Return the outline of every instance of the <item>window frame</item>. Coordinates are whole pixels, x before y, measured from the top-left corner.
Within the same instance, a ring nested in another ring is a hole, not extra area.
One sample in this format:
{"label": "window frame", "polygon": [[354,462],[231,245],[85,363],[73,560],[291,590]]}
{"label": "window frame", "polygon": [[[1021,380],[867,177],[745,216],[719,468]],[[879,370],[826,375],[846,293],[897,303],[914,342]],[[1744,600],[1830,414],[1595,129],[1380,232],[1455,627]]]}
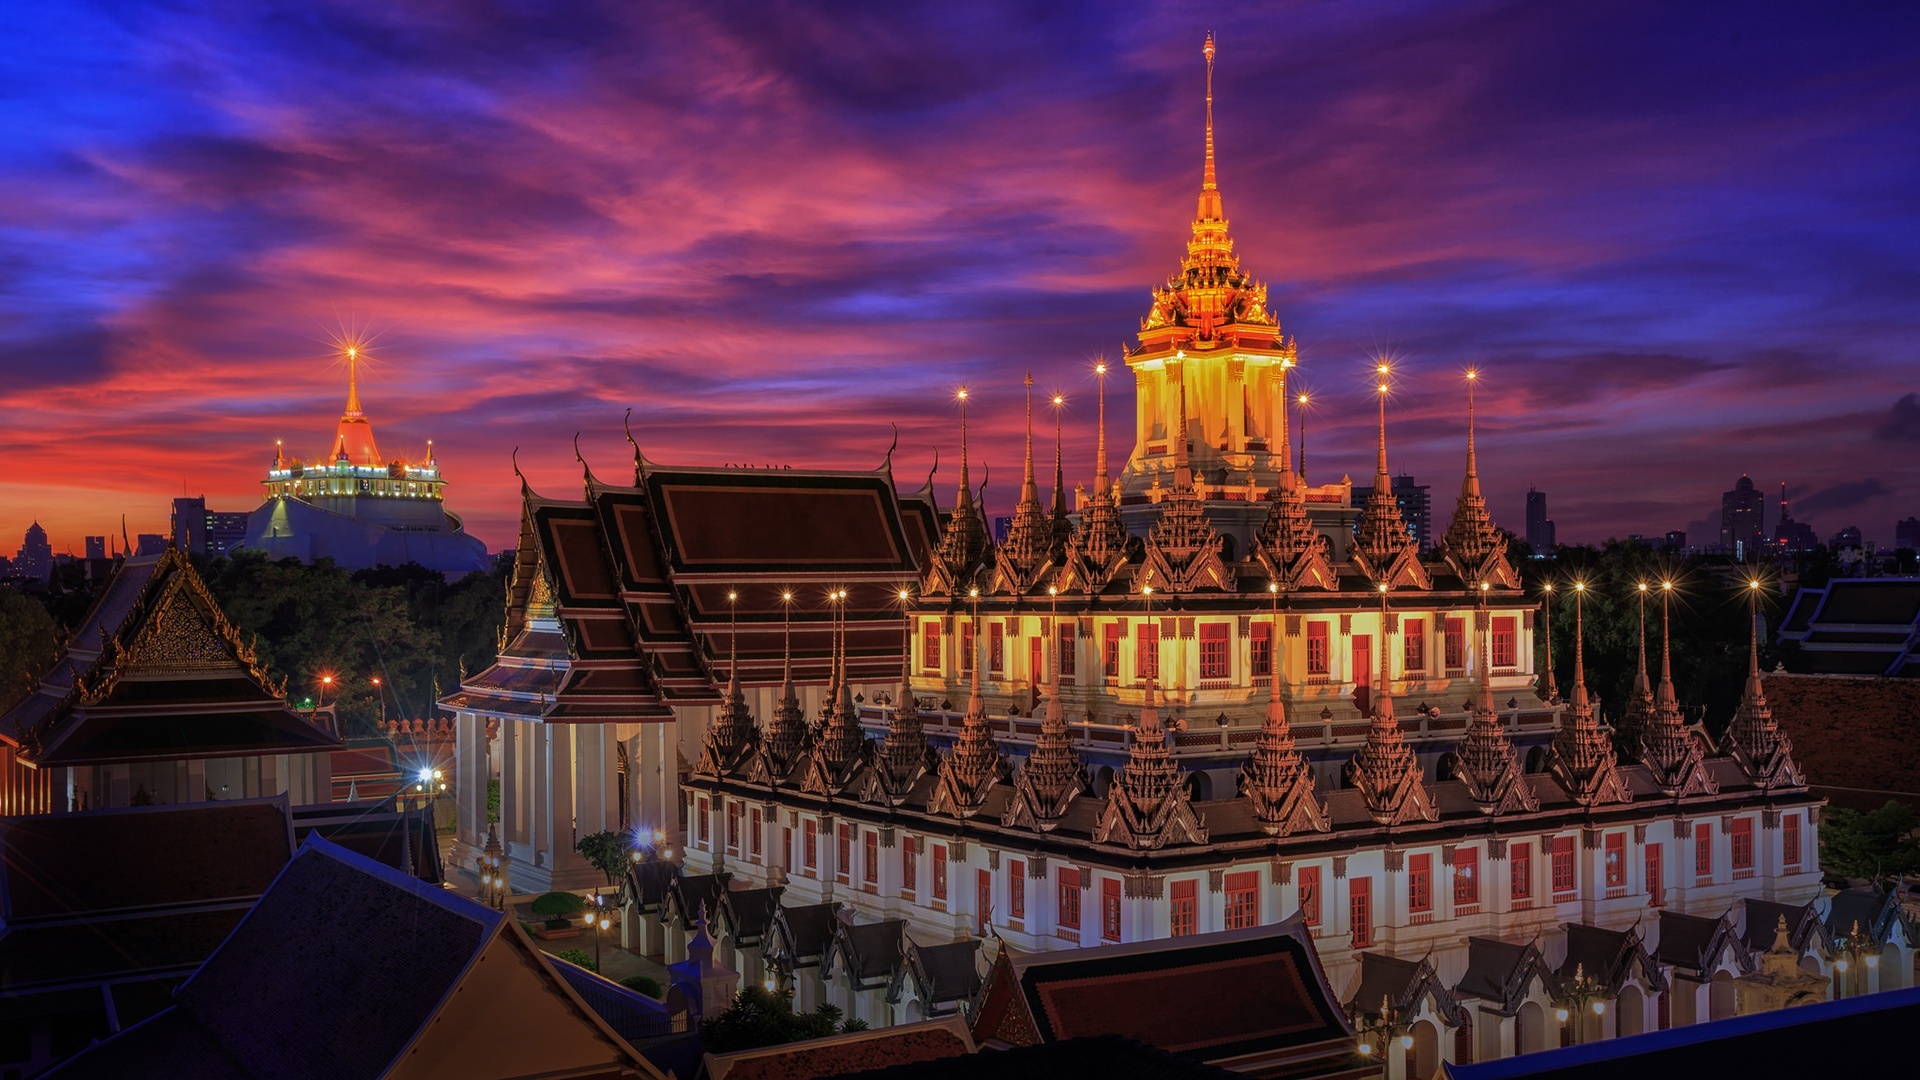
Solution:
{"label": "window frame", "polygon": [[1480,889],[1479,872],[1480,854],[1479,849],[1470,847],[1455,848],[1453,870],[1453,902],[1456,907],[1477,906],[1480,902]]}
{"label": "window frame", "polygon": [[1223,882],[1225,930],[1244,929],[1260,925],[1259,882],[1259,871],[1240,871],[1225,873]]}
{"label": "window frame", "polygon": [[1199,678],[1204,681],[1222,681],[1232,679],[1231,649],[1231,627],[1221,623],[1202,623],[1198,628]]}
{"label": "window frame", "polygon": [[1325,620],[1309,620],[1307,626],[1307,673],[1311,676],[1330,676],[1330,626]]}
{"label": "window frame", "polygon": [[1008,919],[1024,922],[1026,917],[1025,889],[1026,873],[1026,862],[1020,859],[1008,859]]}
{"label": "window frame", "polygon": [[1318,928],[1322,923],[1321,867],[1317,866],[1295,867],[1296,888],[1298,899],[1298,907],[1305,925]]}
{"label": "window frame", "polygon": [[1192,936],[1198,933],[1198,882],[1193,879],[1173,880],[1169,885],[1169,937]]}

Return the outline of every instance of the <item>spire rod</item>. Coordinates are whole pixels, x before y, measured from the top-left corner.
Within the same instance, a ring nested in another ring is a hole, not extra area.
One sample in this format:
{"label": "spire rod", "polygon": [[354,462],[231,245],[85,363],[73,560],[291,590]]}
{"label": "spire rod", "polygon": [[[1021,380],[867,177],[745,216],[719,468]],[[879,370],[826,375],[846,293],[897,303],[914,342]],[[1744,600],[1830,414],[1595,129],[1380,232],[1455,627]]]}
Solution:
{"label": "spire rod", "polygon": [[1183,359],[1180,363],[1179,426],[1178,441],[1175,460],[1176,472],[1175,481],[1177,490],[1191,487],[1192,479],[1189,440],[1188,405],[1186,391],[1185,364]]}
{"label": "spire rod", "polygon": [[730,682],[736,691],[738,687],[737,632],[737,592],[730,589],[728,593],[729,613],[729,658]]}
{"label": "spire rod", "polygon": [[1064,400],[1057,393],[1052,399],[1056,415],[1056,461],[1055,480],[1053,492],[1053,502],[1055,510],[1064,513],[1065,507],[1063,458],[1063,412]]}
{"label": "spire rod", "polygon": [[1646,653],[1646,619],[1645,604],[1647,585],[1643,582],[1638,585],[1638,645],[1637,670],[1635,684],[1635,694],[1639,695],[1647,691],[1649,686]]}
{"label": "spire rod", "polygon": [[1468,387],[1467,447],[1466,470],[1462,494],[1464,498],[1480,496],[1480,489],[1477,475],[1477,461],[1475,431],[1476,407],[1475,396],[1478,374],[1477,369],[1469,369],[1466,375]]}
{"label": "spire rod", "polygon": [[1213,124],[1213,67],[1216,50],[1213,34],[1209,32],[1206,37],[1203,52],[1207,64],[1206,96],[1205,158],[1203,182],[1203,189],[1210,191],[1217,189]]}
{"label": "spire rod", "polygon": [[956,509],[972,507],[972,498],[968,466],[967,405],[969,394],[967,387],[963,384],[958,390],[957,395],[960,405],[961,460],[959,486]]}
{"label": "spire rod", "polygon": [[1098,381],[1098,412],[1095,497],[1106,497],[1110,485],[1106,437],[1105,414],[1105,393],[1107,365],[1102,358],[1096,364],[1096,373]]}
{"label": "spire rod", "polygon": [[1588,694],[1584,676],[1584,649],[1583,618],[1584,582],[1575,582],[1576,608],[1576,646],[1573,693],[1573,700],[1576,710],[1585,711],[1588,706]]}
{"label": "spire rod", "polygon": [[1671,582],[1662,582],[1662,657],[1660,690],[1663,702],[1672,698],[1673,692],[1671,670],[1669,620],[1669,600],[1671,593]]}
{"label": "spire rod", "polygon": [[790,687],[792,683],[791,629],[791,605],[792,595],[791,591],[782,591],[783,613],[783,685]]}
{"label": "spire rod", "polygon": [[1024,377],[1025,395],[1025,454],[1022,497],[1024,501],[1030,494],[1037,503],[1037,490],[1034,466],[1032,428],[1032,396],[1033,378],[1029,370]]}
{"label": "spire rod", "polygon": [[1388,473],[1386,435],[1385,406],[1389,386],[1386,380],[1390,367],[1384,362],[1380,362],[1376,369],[1379,379],[1377,390],[1378,396],[1378,416],[1377,471],[1376,486],[1377,490],[1385,490],[1391,485]]}
{"label": "spire rod", "polygon": [[359,359],[359,351],[357,346],[349,345],[347,349],[347,363],[349,374],[349,391],[346,411],[349,416],[359,416],[363,414],[357,391],[357,371]]}

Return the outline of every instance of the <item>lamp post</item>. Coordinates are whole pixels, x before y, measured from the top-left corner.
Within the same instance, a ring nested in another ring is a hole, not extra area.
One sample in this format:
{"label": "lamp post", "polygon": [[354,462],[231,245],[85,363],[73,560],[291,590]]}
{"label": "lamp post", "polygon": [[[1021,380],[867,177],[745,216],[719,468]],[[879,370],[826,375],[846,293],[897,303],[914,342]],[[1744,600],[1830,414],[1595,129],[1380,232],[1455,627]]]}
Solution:
{"label": "lamp post", "polygon": [[1861,929],[1858,920],[1853,920],[1849,934],[1838,942],[1837,949],[1841,956],[1833,964],[1838,977],[1834,983],[1836,1001],[1844,995],[1844,986],[1850,970],[1857,966],[1863,966],[1870,971],[1876,969],[1879,957],[1872,940]]}
{"label": "lamp post", "polygon": [[1563,989],[1562,1004],[1555,1011],[1556,1019],[1565,1024],[1573,1017],[1581,1017],[1572,1024],[1573,1046],[1582,1042],[1580,1032],[1585,1013],[1590,1012],[1597,1017],[1604,1016],[1606,1009],[1605,988],[1585,975],[1583,963],[1577,965],[1575,976]]}
{"label": "lamp post", "polygon": [[481,858],[483,884],[488,895],[483,899],[497,910],[502,910],[507,889],[502,848],[496,832],[491,825]]}
{"label": "lamp post", "polygon": [[334,677],[330,674],[325,674],[320,677],[321,688],[319,698],[319,706],[324,708],[326,703],[326,693],[331,690],[334,682]]}
{"label": "lamp post", "polygon": [[380,713],[380,721],[383,731],[387,722],[383,685],[381,677],[376,675],[370,679],[379,701]]}
{"label": "lamp post", "polygon": [[1359,1010],[1354,1018],[1358,1054],[1363,1058],[1380,1061],[1384,1076],[1392,1080],[1391,1053],[1392,1042],[1397,1039],[1403,1053],[1412,1049],[1414,1040],[1398,1010],[1393,1009],[1387,997],[1383,994],[1377,1018]]}
{"label": "lamp post", "polygon": [[604,974],[601,970],[601,941],[604,931],[610,927],[610,918],[601,896],[596,891],[595,898],[595,909],[590,917],[590,921],[594,929],[595,939],[595,972]]}

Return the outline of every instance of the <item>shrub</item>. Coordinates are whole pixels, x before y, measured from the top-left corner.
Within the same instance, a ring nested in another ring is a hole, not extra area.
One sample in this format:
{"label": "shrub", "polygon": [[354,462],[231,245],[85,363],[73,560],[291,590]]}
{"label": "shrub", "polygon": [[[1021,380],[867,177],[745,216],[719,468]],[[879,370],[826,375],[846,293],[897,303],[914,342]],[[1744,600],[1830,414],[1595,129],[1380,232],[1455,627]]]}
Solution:
{"label": "shrub", "polygon": [[530,906],[531,913],[546,917],[546,928],[550,930],[564,929],[572,925],[568,917],[579,914],[585,907],[585,901],[575,893],[556,891],[546,893],[535,899]]}
{"label": "shrub", "polygon": [[581,968],[598,973],[598,967],[590,954],[583,949],[573,948],[555,954],[556,958]]}
{"label": "shrub", "polygon": [[661,999],[663,992],[662,988],[657,980],[645,975],[634,975],[621,980],[621,985],[656,999]]}

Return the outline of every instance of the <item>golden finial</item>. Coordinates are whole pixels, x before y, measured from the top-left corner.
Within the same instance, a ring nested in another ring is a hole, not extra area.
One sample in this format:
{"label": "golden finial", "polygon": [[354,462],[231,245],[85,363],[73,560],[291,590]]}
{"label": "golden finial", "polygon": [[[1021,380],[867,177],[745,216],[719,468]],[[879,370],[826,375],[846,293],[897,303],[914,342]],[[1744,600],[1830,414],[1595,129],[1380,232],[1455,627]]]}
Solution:
{"label": "golden finial", "polygon": [[1213,66],[1216,53],[1215,37],[1208,31],[1203,49],[1207,67],[1205,159],[1203,189],[1216,190],[1215,146],[1213,131]]}
{"label": "golden finial", "polygon": [[346,350],[346,358],[349,375],[349,395],[347,403],[347,414],[354,416],[361,415],[362,411],[357,391],[357,372],[359,360],[359,351],[358,346],[349,344]]}

